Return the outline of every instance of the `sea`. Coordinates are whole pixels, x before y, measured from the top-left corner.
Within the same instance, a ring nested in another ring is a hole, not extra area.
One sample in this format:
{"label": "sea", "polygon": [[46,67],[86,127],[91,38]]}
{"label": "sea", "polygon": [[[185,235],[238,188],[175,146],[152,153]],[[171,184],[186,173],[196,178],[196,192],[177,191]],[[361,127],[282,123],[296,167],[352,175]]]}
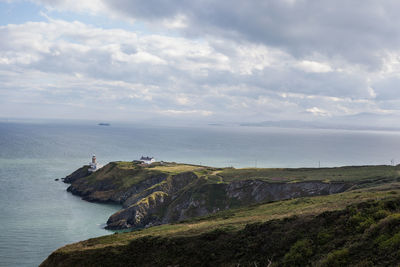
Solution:
{"label": "sea", "polygon": [[0,266],[38,266],[53,251],[62,246],[90,238],[114,233],[103,228],[109,216],[118,210],[121,206],[91,203],[82,200],[66,191],[68,185],[54,180],[64,177],[83,165],[88,164],[93,153],[101,164],[121,160],[130,161],[145,156],[153,156],[159,161],[166,161],[198,164],[218,167],[231,166],[238,168],[247,167],[330,167],[348,165],[357,165],[398,164],[400,160],[400,132],[294,129],[213,125],[198,126],[149,126],[151,125],[113,123],[109,126],[99,126],[96,122],[2,121],[0,125]]}

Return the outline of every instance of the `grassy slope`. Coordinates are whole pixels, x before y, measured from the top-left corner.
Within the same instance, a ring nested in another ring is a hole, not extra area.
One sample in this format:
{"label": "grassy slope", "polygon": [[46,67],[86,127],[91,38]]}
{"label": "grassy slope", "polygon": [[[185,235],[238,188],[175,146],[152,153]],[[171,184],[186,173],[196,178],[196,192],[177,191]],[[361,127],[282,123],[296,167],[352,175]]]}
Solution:
{"label": "grassy slope", "polygon": [[90,183],[94,183],[100,181],[107,180],[117,185],[119,189],[125,189],[144,180],[145,180],[154,175],[157,175],[162,173],[161,171],[149,169],[141,168],[131,162],[112,162],[107,165],[102,169],[94,173],[86,178]]}
{"label": "grassy slope", "polygon": [[394,196],[400,195],[400,183],[391,183],[379,187],[360,189],[333,195],[302,198],[256,205],[242,208],[223,211],[212,215],[192,219],[188,221],[175,224],[157,226],[133,232],[116,234],[92,239],[63,247],[57,251],[63,253],[79,250],[86,250],[99,249],[108,246],[117,246],[125,245],[135,239],[142,238],[148,236],[173,237],[180,236],[192,236],[197,235],[217,229],[223,229],[227,231],[236,231],[244,228],[246,224],[258,222],[264,222],[275,219],[279,219],[296,215],[314,215],[327,211],[344,209],[347,205],[363,202],[370,200],[378,200],[390,198]]}
{"label": "grassy slope", "polygon": [[346,209],[323,213],[317,216],[296,216],[280,220],[273,220],[263,223],[253,223],[238,231],[220,229],[197,235],[176,236],[170,237],[149,236],[135,239],[125,246],[69,251],[57,251],[49,257],[43,266],[266,266],[270,263],[274,266],[397,266],[400,258],[400,197],[392,191],[392,196],[380,201],[373,200],[349,206]]}
{"label": "grassy slope", "polygon": [[207,173],[204,171],[208,168],[199,166],[183,164],[169,164],[165,166],[161,166],[158,164],[154,164],[147,166],[143,166],[139,164],[132,162],[116,161],[118,162],[112,162],[108,164],[98,171],[84,178],[90,185],[97,182],[108,181],[116,185],[118,189],[125,189],[142,181],[154,176],[162,174],[170,175],[176,174],[187,171],[197,171],[201,173]]}
{"label": "grassy slope", "polygon": [[346,182],[371,181],[378,180],[383,178],[394,179],[400,177],[400,166],[392,166],[382,165],[380,166],[351,166],[332,168],[259,168],[229,169],[229,168],[216,172],[216,174],[222,177],[224,181],[229,182],[243,179],[243,177],[247,177],[249,179],[259,179],[271,182],[309,181],[317,180],[329,182],[342,181]]}
{"label": "grassy slope", "polygon": [[195,165],[171,163],[163,166],[156,165],[149,167],[149,170],[155,170],[173,174],[186,171],[190,171],[194,172],[200,177],[202,176],[209,180],[210,183],[218,183],[222,182],[227,183],[234,181],[253,179],[263,180],[269,182],[289,182],[312,181],[337,182],[364,183],[371,183],[371,185],[392,181],[400,180],[400,166],[379,165],[377,166],[351,166],[328,168],[244,168],[240,169],[230,168],[215,168]]}

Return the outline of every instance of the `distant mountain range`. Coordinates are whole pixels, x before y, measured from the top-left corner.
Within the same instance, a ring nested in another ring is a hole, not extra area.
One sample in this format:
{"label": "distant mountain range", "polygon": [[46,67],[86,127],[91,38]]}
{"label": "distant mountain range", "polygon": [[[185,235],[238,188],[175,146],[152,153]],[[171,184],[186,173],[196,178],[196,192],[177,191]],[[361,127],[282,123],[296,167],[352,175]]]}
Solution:
{"label": "distant mountain range", "polygon": [[[368,114],[360,114],[356,115],[343,117],[329,118],[323,121],[322,120],[314,121],[287,120],[273,121],[251,122],[244,122],[239,124],[240,126],[263,127],[297,128],[304,129],[329,129],[352,130],[362,130],[385,131],[400,131],[400,127],[396,126],[397,125],[396,121],[397,119],[393,117],[388,118],[382,115]],[[387,126],[389,125],[393,125],[395,126]]]}

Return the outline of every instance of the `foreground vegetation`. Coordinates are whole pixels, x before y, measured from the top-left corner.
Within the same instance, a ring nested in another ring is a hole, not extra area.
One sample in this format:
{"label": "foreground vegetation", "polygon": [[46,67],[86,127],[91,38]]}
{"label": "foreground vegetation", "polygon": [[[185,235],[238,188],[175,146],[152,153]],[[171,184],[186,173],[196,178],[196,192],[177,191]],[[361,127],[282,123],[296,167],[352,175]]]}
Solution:
{"label": "foreground vegetation", "polygon": [[[253,205],[241,208],[228,210],[174,224],[163,225],[126,233],[120,233],[93,239],[66,246],[56,251],[41,266],[122,266],[131,265],[150,266],[159,265],[163,266],[172,265],[186,266],[190,265],[211,266],[215,265],[230,266],[267,266],[270,262],[272,266],[304,266],[308,265],[325,266],[397,266],[400,256],[400,183],[393,182],[371,187],[372,184],[381,184],[376,177],[367,179],[374,182],[367,187],[333,195],[310,197]],[[397,171],[395,167],[387,169]],[[394,172],[393,179],[397,179]]]}

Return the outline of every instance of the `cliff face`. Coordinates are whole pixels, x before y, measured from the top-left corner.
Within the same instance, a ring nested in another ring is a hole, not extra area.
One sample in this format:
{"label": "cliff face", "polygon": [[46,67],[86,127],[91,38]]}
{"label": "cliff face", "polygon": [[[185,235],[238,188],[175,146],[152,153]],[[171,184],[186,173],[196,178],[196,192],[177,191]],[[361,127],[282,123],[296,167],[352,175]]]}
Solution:
{"label": "cliff face", "polygon": [[257,203],[275,201],[300,197],[331,194],[342,192],[349,188],[351,184],[342,182],[328,183],[317,181],[291,182],[272,182],[243,177],[243,180],[235,180],[227,183],[220,177],[213,175],[217,170],[199,166],[189,166],[155,167],[144,166],[133,163],[112,162],[93,174],[88,174],[86,166],[78,170],[65,178],[64,182],[71,182],[71,186],[67,190],[89,201],[119,203],[123,205],[123,209],[112,215],[107,222],[107,229],[121,229],[143,227],[174,222],[205,215],[228,209]]}
{"label": "cliff face", "polygon": [[326,183],[318,181],[290,183],[269,183],[258,180],[246,180],[242,181],[232,182],[227,185],[226,191],[229,197],[233,199],[236,199],[247,204],[269,201],[276,201],[286,199],[310,196],[319,195],[324,195],[342,192],[350,187],[349,185],[344,183]]}
{"label": "cliff face", "polygon": [[87,176],[90,174],[88,170],[90,166],[86,165],[78,169],[71,174],[62,179],[65,183],[72,183],[79,179]]}
{"label": "cliff face", "polygon": [[163,216],[162,223],[169,223],[183,220],[198,216],[202,216],[224,210],[248,205],[258,203],[276,201],[294,198],[330,194],[343,192],[351,186],[345,183],[302,182],[296,183],[270,183],[258,180],[245,180],[237,182],[214,184],[207,183],[207,181],[200,181],[191,188],[184,192],[168,205],[165,215]]}
{"label": "cliff face", "polygon": [[198,178],[193,172],[186,172],[179,174],[170,176],[161,182],[153,186],[148,188],[141,192],[133,195],[126,200],[123,205],[125,208],[111,216],[107,222],[107,229],[119,229],[137,227],[141,227],[159,224],[166,220],[163,220],[164,214],[164,210],[167,209],[169,204],[179,195],[178,192]]}

